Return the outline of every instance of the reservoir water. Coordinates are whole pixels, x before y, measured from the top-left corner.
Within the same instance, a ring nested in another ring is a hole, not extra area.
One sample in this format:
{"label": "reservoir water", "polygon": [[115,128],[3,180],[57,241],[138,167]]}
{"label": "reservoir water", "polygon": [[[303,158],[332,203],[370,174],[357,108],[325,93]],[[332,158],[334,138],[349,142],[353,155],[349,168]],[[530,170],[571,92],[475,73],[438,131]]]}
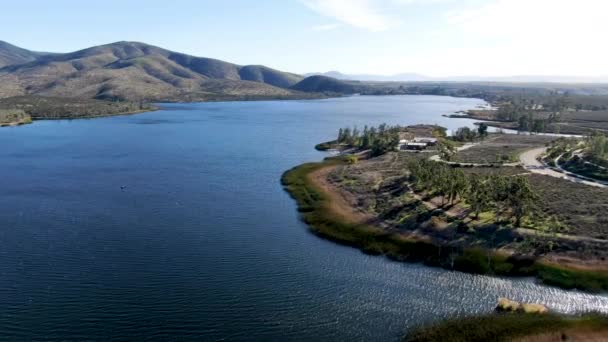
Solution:
{"label": "reservoir water", "polygon": [[303,162],[320,160],[325,155],[312,149],[315,144],[333,137],[339,127],[354,125],[435,123],[452,128],[472,124],[469,120],[444,118],[440,116],[484,104],[481,100],[428,96],[359,97],[324,100],[167,104],[158,112],[87,120],[38,121],[26,126],[0,129],[0,339],[5,340],[132,340],[143,339],[212,340],[395,341],[409,328],[446,317],[492,311],[498,297],[541,303],[563,312],[593,310],[608,311],[608,297],[542,286],[529,279],[509,279],[472,275],[413,264],[399,263],[320,239],[309,232],[298,216],[294,202],[283,190],[278,180],[285,170]]}

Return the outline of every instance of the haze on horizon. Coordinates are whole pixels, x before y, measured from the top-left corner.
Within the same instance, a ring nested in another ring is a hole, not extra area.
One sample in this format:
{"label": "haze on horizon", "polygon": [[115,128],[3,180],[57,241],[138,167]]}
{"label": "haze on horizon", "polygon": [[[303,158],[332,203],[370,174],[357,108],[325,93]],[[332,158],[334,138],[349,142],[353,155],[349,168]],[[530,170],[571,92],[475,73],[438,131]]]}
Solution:
{"label": "haze on horizon", "polygon": [[551,75],[608,78],[608,46],[602,43],[608,2],[597,0],[301,0],[252,2],[245,0],[230,0],[221,2],[203,2],[192,0],[177,0],[169,3],[158,0],[124,2],[112,0],[101,3],[88,3],[72,0],[60,0],[52,2],[5,2],[1,15],[0,39],[27,49],[54,52],[66,52],[122,40],[139,41],[194,55],[221,59],[239,64],[263,64],[280,70],[302,73],[336,70],[344,73],[386,75],[404,73],[415,73],[437,77],[474,76],[483,77],[529,75]]}

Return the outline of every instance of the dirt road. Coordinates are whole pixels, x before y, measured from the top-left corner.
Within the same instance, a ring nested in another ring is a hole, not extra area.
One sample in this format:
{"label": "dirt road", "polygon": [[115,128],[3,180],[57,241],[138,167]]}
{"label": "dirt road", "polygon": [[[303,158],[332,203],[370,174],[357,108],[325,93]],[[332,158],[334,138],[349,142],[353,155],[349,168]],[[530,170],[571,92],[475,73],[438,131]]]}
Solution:
{"label": "dirt road", "polygon": [[525,169],[533,173],[541,174],[563,179],[570,181],[587,185],[605,188],[608,186],[597,182],[584,180],[567,174],[556,171],[548,167],[536,159],[546,152],[547,148],[543,147],[541,148],[536,148],[525,152],[520,155],[520,161]]}

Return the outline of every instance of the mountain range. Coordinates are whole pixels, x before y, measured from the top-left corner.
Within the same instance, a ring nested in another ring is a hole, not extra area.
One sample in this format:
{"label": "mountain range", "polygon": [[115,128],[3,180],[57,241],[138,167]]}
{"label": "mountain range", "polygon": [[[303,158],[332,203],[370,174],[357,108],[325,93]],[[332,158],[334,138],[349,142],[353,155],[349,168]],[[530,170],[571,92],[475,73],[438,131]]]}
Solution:
{"label": "mountain range", "polygon": [[432,77],[414,73],[402,73],[391,75],[357,74],[347,74],[336,71],[331,71],[320,73],[308,73],[304,76],[325,76],[341,80],[352,80],[370,82],[497,82],[520,83],[608,83],[608,76],[597,76],[593,77],[577,76],[565,76],[527,75],[505,76],[489,76],[489,77],[475,76]]}
{"label": "mountain range", "polygon": [[288,99],[321,97],[330,94],[361,94],[447,93],[451,94],[463,91],[451,82],[588,82],[603,82],[603,78],[544,77],[526,76],[499,78],[463,77],[440,79],[412,73],[389,76],[367,75],[347,75],[336,71],[303,75],[281,71],[260,65],[238,65],[216,59],[192,56],[143,43],[123,41],[89,48],[69,53],[52,53],[31,51],[0,41],[0,98],[30,95],[60,98],[109,100],[123,100],[139,102],[231,100],[260,99]]}
{"label": "mountain range", "polygon": [[31,51],[0,41],[0,98],[23,95],[33,95],[120,100],[153,101],[202,101],[211,99],[238,98],[290,98],[311,96],[298,91],[294,86],[306,77],[282,71],[259,65],[239,65],[215,59],[198,57],[171,51],[139,42],[119,42],[89,48],[69,53],[48,53]]}

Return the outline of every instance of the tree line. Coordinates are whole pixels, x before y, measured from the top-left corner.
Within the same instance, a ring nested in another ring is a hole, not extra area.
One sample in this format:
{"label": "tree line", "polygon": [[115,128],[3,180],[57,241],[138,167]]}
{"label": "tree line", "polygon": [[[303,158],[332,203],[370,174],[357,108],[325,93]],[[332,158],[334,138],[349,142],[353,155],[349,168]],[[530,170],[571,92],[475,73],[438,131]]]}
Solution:
{"label": "tree line", "polygon": [[538,197],[531,187],[528,178],[523,176],[500,176],[496,175],[484,176],[473,174],[468,176],[461,170],[442,163],[426,160],[414,160],[409,163],[409,180],[417,191],[425,191],[442,197],[442,206],[447,201],[452,204],[458,199],[468,204],[475,215],[475,219],[479,219],[479,213],[491,211],[495,214],[497,218],[506,213],[515,219],[515,226],[520,226],[522,218],[533,211],[534,203]]}
{"label": "tree line", "polygon": [[345,144],[352,147],[356,147],[365,150],[371,150],[372,156],[378,156],[395,149],[399,142],[399,133],[403,128],[400,126],[390,126],[386,124],[382,124],[377,127],[372,127],[364,126],[362,131],[355,126],[352,128],[340,128],[336,142],[341,144]]}
{"label": "tree line", "polygon": [[488,125],[484,123],[480,123],[476,130],[470,128],[466,126],[458,128],[452,135],[452,140],[462,142],[470,142],[478,140],[483,139],[488,136]]}

